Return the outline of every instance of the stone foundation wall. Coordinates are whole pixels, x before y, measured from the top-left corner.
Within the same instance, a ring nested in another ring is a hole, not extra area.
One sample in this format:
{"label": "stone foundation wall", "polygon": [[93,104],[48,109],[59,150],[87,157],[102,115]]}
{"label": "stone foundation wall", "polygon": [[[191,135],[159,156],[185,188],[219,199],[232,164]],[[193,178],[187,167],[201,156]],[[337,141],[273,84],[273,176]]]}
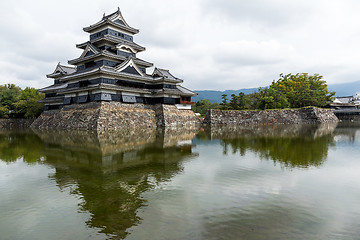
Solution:
{"label": "stone foundation wall", "polygon": [[192,110],[181,110],[177,109],[177,107],[173,105],[168,105],[158,104],[154,106],[154,109],[158,120],[157,123],[158,128],[159,127],[184,127],[193,128],[201,124],[200,119],[196,116]]}
{"label": "stone foundation wall", "polygon": [[156,118],[155,111],[146,105],[142,104],[127,104],[116,102],[101,102],[100,113],[98,118],[97,127],[97,131],[116,130],[127,129],[136,127],[137,128],[149,128],[156,127]]}
{"label": "stone foundation wall", "polygon": [[340,121],[345,121],[343,122],[350,121],[354,121],[359,122],[360,120],[360,112],[341,113],[336,113],[335,111],[335,114],[338,118]]}
{"label": "stone foundation wall", "polygon": [[101,102],[93,102],[86,104],[77,104],[65,106],[59,110],[53,110],[45,111],[35,120],[31,126],[31,128],[38,129],[68,129],[91,130],[96,130],[101,108]]}
{"label": "stone foundation wall", "polygon": [[92,102],[84,104],[75,104],[66,106],[59,110],[52,110],[43,112],[40,117],[35,120],[31,127],[37,129],[63,129],[96,130],[100,132],[110,130],[116,130],[136,128],[176,127],[195,127],[200,125],[200,119],[190,110],[179,110],[173,105],[167,105],[159,104],[155,105],[135,104],[130,104],[115,102]]}
{"label": "stone foundation wall", "polygon": [[308,107],[310,108],[294,109],[275,110],[255,111],[232,111],[228,110],[224,111],[218,110],[209,110],[204,120],[204,125],[237,125],[260,124],[289,124],[312,123],[317,123],[338,122],[338,119],[330,109],[323,109],[312,107]]}
{"label": "stone foundation wall", "polygon": [[34,119],[0,119],[0,129],[5,128],[3,129],[18,128],[29,128],[30,126],[34,121]]}

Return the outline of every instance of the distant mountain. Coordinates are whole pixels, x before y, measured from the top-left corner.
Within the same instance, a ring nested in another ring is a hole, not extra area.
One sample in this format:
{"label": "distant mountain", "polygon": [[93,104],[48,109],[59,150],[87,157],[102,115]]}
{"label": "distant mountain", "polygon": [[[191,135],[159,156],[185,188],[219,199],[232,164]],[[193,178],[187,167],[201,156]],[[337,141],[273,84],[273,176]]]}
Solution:
{"label": "distant mountain", "polygon": [[329,84],[328,87],[329,91],[334,91],[336,92],[335,96],[351,96],[355,95],[356,92],[360,92],[360,81],[356,81],[356,82],[345,83],[335,84]]}
{"label": "distant mountain", "polygon": [[222,101],[222,95],[225,94],[229,97],[227,98],[230,99],[232,94],[238,95],[241,92],[248,94],[252,93],[258,90],[258,88],[249,88],[249,89],[229,90],[222,91],[204,90],[196,90],[195,92],[199,93],[198,94],[198,96],[194,97],[192,97],[192,101],[196,102],[199,101],[203,99],[207,99],[212,103],[221,103]]}
{"label": "distant mountain", "polygon": [[[195,102],[199,101],[203,99],[207,99],[212,103],[221,103],[222,101],[222,95],[225,94],[229,97],[227,98],[230,99],[232,94],[238,95],[240,91],[241,92],[248,94],[252,93],[258,90],[258,88],[247,88],[249,89],[229,90],[222,91],[208,90],[196,90],[199,96],[193,97],[192,96],[192,100]],[[350,96],[355,95],[356,92],[360,92],[360,81],[356,81],[356,82],[345,83],[335,84],[329,84],[328,87],[329,91],[333,91],[337,92],[335,96]]]}

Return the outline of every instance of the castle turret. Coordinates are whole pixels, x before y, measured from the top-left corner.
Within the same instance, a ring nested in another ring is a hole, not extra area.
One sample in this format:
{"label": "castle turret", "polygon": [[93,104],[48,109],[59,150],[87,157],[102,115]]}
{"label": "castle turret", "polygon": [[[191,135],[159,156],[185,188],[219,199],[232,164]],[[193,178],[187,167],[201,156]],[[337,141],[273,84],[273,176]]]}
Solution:
{"label": "castle turret", "polygon": [[89,34],[89,41],[75,45],[76,47],[83,50],[81,55],[78,58],[67,61],[71,66],[58,65],[53,73],[46,76],[54,79],[54,84],[39,91],[46,93],[46,98],[41,101],[45,103],[45,110],[56,109],[61,109],[64,105],[75,104],[80,104],[95,101],[114,101],[126,103],[161,104],[168,104],[175,105],[180,109],[190,109],[191,97],[198,94],[179,85],[184,81],[172,75],[167,69],[155,68],[152,74],[147,74],[147,68],[152,67],[153,64],[137,57],[137,54],[145,51],[146,48],[134,42],[134,35],[140,31],[132,27],[126,22],[119,9],[115,12],[108,15],[104,15],[100,21],[82,29]]}

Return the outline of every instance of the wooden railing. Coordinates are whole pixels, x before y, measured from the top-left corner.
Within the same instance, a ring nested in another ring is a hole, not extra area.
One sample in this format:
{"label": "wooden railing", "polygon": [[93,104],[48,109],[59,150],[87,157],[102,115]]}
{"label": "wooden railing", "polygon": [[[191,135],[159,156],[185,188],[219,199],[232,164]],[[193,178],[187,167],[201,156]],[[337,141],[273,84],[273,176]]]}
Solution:
{"label": "wooden railing", "polygon": [[195,104],[195,102],[187,101],[180,100],[180,104]]}

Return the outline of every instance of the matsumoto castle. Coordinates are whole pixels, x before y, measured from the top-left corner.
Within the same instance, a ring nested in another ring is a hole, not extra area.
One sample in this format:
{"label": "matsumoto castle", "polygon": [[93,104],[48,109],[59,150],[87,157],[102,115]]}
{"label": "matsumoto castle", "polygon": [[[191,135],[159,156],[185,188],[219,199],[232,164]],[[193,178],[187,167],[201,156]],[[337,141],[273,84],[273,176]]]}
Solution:
{"label": "matsumoto castle", "polygon": [[38,91],[45,93],[45,97],[41,102],[45,104],[45,110],[61,109],[66,105],[105,101],[110,102],[112,101],[124,103],[163,104],[175,105],[178,109],[190,109],[191,97],[198,94],[181,86],[182,80],[172,75],[168,70],[155,68],[152,74],[147,74],[146,69],[153,66],[153,64],[137,57],[137,53],[145,51],[145,47],[141,46],[134,42],[134,35],[140,31],[129,26],[119,10],[109,15],[104,15],[100,21],[82,29],[86,32],[90,34],[90,41],[76,45],[77,48],[83,49],[81,56],[67,62],[73,66],[64,66],[59,63],[53,73],[47,75],[48,78],[54,79],[54,84]]}

